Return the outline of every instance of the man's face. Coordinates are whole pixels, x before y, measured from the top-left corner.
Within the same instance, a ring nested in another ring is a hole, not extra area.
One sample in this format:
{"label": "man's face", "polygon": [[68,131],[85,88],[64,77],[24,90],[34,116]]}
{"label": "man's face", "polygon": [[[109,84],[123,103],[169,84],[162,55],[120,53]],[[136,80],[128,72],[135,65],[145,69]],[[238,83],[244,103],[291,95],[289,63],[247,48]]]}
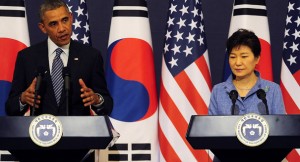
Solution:
{"label": "man's face", "polygon": [[39,27],[43,33],[47,34],[50,38],[56,45],[61,47],[62,46],[67,44],[70,42],[70,38],[72,34],[72,25],[73,19],[72,15],[66,8],[62,6],[62,7],[52,10],[47,11],[44,13],[43,20],[40,24],[39,22]]}

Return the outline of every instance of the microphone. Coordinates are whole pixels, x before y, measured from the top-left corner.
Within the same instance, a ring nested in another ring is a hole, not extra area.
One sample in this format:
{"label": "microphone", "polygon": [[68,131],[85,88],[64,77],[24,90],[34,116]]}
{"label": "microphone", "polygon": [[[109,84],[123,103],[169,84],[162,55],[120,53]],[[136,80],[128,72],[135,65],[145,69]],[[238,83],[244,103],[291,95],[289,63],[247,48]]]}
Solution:
{"label": "microphone", "polygon": [[232,90],[231,92],[230,90],[229,96],[232,102],[231,115],[234,115],[234,110],[236,101],[238,97],[238,92],[236,90]]}
{"label": "microphone", "polygon": [[266,108],[266,114],[269,115],[269,111],[266,98],[266,94],[264,90],[260,89],[256,91],[257,97],[262,100],[262,101],[264,104]]}
{"label": "microphone", "polygon": [[41,86],[42,80],[44,76],[44,75],[46,72],[46,68],[42,66],[39,66],[37,69],[36,73],[36,77],[37,79],[35,88],[34,99],[33,105],[30,110],[30,116],[34,116],[35,108],[36,104],[36,100]]}
{"label": "microphone", "polygon": [[62,71],[62,73],[64,80],[65,98],[66,96],[66,116],[70,115],[69,114],[69,99],[70,83],[70,69],[68,67],[64,67]]}

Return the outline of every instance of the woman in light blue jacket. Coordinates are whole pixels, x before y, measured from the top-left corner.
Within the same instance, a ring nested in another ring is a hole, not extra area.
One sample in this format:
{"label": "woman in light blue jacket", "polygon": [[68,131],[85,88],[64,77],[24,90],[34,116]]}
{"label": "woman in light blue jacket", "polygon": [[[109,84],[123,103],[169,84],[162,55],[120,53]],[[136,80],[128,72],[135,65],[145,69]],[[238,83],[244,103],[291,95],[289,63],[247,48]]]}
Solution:
{"label": "woman in light blue jacket", "polygon": [[255,67],[258,63],[260,59],[261,46],[258,37],[251,31],[243,29],[239,29],[227,40],[227,52],[229,56],[229,63],[232,73],[226,81],[215,85],[212,91],[209,107],[209,115],[240,115],[249,113],[266,114],[286,114],[281,92],[279,85],[273,82],[262,79],[258,71],[255,71]]}

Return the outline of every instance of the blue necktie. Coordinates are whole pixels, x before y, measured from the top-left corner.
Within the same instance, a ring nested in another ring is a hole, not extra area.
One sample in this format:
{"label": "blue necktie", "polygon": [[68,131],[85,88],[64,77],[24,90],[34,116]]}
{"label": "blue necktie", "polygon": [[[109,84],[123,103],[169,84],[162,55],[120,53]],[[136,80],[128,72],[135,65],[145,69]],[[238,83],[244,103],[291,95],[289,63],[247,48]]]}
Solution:
{"label": "blue necktie", "polygon": [[61,48],[57,48],[56,51],[56,55],[53,61],[52,68],[51,76],[52,80],[52,82],[56,99],[57,105],[59,105],[61,94],[63,86],[63,78],[62,73],[63,65],[62,58],[61,60],[60,56],[63,51]]}

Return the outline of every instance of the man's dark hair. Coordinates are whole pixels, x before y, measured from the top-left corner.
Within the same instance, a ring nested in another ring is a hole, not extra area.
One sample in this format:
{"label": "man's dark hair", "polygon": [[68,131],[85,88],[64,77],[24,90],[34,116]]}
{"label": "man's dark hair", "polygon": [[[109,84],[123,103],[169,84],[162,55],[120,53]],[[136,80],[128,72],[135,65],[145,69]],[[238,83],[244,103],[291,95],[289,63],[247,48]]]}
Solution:
{"label": "man's dark hair", "polygon": [[242,45],[249,47],[253,53],[255,57],[259,57],[260,56],[261,48],[260,43],[258,38],[255,34],[254,32],[244,29],[239,29],[230,36],[227,41],[227,52],[229,55],[233,48],[234,48],[238,47]]}
{"label": "man's dark hair", "polygon": [[56,9],[63,6],[64,7],[69,11],[68,7],[64,1],[60,0],[46,0],[41,4],[39,12],[40,21],[42,22],[43,20],[44,13],[47,11]]}

